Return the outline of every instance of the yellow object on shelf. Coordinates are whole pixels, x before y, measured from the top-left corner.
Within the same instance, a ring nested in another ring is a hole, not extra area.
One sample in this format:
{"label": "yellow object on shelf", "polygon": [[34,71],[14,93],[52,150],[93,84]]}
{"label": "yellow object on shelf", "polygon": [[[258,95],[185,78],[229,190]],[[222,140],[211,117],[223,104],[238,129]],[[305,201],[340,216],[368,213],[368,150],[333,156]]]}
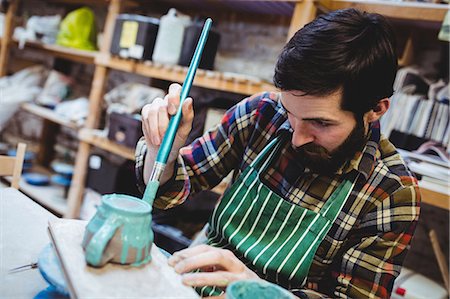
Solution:
{"label": "yellow object on shelf", "polygon": [[87,7],[83,7],[69,13],[62,21],[60,27],[57,37],[56,44],[63,46],[84,50],[88,50],[93,51],[97,49],[96,44],[96,32],[94,11]]}

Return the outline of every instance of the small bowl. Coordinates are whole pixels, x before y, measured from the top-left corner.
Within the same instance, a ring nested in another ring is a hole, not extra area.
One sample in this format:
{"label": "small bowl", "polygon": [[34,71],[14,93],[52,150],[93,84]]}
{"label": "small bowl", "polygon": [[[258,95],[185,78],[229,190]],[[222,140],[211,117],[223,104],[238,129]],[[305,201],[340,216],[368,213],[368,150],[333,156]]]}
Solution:
{"label": "small bowl", "polygon": [[252,299],[256,298],[261,299],[268,298],[266,299],[271,299],[275,298],[280,299],[293,299],[295,298],[291,293],[279,286],[275,284],[262,280],[241,280],[231,283],[226,289],[226,299]]}

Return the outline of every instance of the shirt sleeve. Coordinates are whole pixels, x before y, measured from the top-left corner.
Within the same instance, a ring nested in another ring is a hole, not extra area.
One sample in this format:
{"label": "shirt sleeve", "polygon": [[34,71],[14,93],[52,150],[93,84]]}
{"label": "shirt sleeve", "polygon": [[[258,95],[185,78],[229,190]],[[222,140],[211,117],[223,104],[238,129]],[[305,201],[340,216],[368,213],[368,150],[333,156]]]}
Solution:
{"label": "shirt sleeve", "polygon": [[[227,111],[223,117],[220,124],[197,139],[191,144],[181,149],[174,170],[174,176],[167,182],[159,188],[156,200],[154,206],[161,209],[167,209],[182,203],[186,200],[189,194],[204,190],[213,188],[237,166],[242,159],[246,141],[254,126],[255,118],[258,105],[260,101],[261,95],[256,95],[245,99]],[[136,149],[136,169],[137,183],[141,193],[145,188],[145,184],[143,180],[143,170],[146,151],[145,139],[143,137],[138,143]]]}
{"label": "shirt sleeve", "polygon": [[417,185],[398,190],[382,201],[377,202],[374,208],[365,215],[355,233],[350,237],[344,250],[338,254],[343,255],[332,267],[328,283],[324,281],[318,288],[330,291],[333,297],[344,298],[389,298],[393,287],[394,280],[399,274],[417,224],[419,213],[420,194]]}

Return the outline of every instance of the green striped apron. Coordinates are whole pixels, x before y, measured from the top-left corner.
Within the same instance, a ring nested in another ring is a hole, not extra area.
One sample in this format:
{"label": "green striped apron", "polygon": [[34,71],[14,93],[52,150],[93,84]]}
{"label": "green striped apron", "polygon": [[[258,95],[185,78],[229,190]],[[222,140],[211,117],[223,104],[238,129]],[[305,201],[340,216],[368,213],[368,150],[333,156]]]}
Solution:
{"label": "green striped apron", "polygon": [[[337,188],[326,202],[318,213],[289,202],[272,191],[260,181],[259,176],[277,155],[282,143],[278,138],[274,138],[238,178],[228,191],[224,195],[211,217],[207,244],[213,246],[230,250],[251,269],[257,273],[260,277],[289,289],[300,288],[305,284],[308,272],[317,249],[336,219],[351,192],[356,181],[355,177],[350,180],[344,180]],[[196,289],[202,297],[218,295],[224,291],[220,288],[208,286]]]}

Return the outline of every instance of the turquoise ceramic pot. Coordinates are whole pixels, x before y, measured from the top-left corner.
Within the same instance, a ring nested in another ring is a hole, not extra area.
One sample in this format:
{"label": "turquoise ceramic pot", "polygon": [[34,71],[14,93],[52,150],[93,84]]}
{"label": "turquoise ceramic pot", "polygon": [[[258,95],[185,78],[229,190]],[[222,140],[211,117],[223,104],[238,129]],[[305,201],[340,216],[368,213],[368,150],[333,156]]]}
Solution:
{"label": "turquoise ceramic pot", "polygon": [[93,218],[91,219],[86,227],[82,245],[85,251],[85,255],[87,263],[93,266],[98,267],[102,266],[108,262],[123,264],[140,265],[151,261],[151,247],[153,243],[153,233],[151,227],[152,220],[151,213],[152,209],[151,205],[138,198],[126,195],[116,194],[110,194],[102,196],[102,202]]}
{"label": "turquoise ceramic pot", "polygon": [[261,299],[271,299],[275,298],[280,299],[293,299],[295,298],[291,293],[279,286],[269,282],[262,280],[241,280],[231,283],[226,289],[226,299],[252,299],[256,298]]}

